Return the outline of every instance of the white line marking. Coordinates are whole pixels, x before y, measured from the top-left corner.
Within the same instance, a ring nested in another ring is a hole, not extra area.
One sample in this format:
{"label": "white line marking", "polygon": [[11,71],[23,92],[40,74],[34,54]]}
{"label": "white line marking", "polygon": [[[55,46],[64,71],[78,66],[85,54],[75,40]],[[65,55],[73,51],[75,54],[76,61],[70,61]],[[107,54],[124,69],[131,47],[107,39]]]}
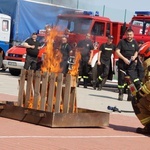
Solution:
{"label": "white line marking", "polygon": [[140,135],[138,136],[0,136],[0,139],[5,139],[3,138],[7,139],[11,138],[9,139],[22,138],[44,138],[42,139],[46,138],[50,138],[53,139],[51,138],[58,139],[84,139],[99,138],[144,138],[149,136]]}

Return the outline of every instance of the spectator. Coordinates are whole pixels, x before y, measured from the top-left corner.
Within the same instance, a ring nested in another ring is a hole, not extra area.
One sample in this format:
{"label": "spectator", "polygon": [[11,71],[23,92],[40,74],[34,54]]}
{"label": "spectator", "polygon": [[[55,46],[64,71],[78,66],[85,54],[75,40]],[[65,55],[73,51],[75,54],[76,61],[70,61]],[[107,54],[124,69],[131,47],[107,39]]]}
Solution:
{"label": "spectator", "polygon": [[39,51],[40,47],[41,49],[40,44],[37,40],[37,33],[32,33],[31,38],[28,38],[23,44],[23,45],[26,49],[26,58],[24,68],[25,69],[27,70],[30,69],[35,71],[37,68],[37,62],[38,58],[37,58]]}

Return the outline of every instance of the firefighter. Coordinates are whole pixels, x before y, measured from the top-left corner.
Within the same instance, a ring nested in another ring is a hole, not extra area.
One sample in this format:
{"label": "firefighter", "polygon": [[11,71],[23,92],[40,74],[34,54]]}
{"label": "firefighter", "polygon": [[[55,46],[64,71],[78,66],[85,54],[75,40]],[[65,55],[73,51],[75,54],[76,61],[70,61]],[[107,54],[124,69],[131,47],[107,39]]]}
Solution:
{"label": "firefighter", "polygon": [[140,121],[144,127],[145,128],[137,128],[136,131],[137,133],[146,134],[150,135],[150,42],[147,42],[143,44],[139,50],[140,61],[141,60],[143,62],[144,72],[143,84],[136,94],[136,97],[133,99],[132,104],[134,111],[137,117]]}
{"label": "firefighter", "polygon": [[79,70],[78,82],[78,86],[79,86],[81,78],[83,78],[84,82],[84,88],[87,88],[88,78],[88,74],[90,65],[92,60],[92,56],[94,47],[93,48],[93,43],[90,38],[91,38],[91,36],[88,32],[86,35],[86,38],[85,39],[78,42],[77,47],[80,48],[81,48],[81,58]]}
{"label": "firefighter", "polygon": [[62,61],[60,66],[61,66],[63,70],[62,71],[63,74],[66,75],[68,71],[68,62],[67,62],[69,58],[71,50],[71,47],[68,43],[67,37],[65,36],[63,36],[62,39],[62,43],[60,49],[60,50],[62,54]]}
{"label": "firefighter", "polygon": [[[120,40],[117,46],[116,50],[116,54],[117,54],[119,58],[118,65],[118,87],[119,93],[118,100],[123,100],[123,96],[125,83],[124,79],[125,75],[129,75],[134,83],[137,89],[141,88],[140,87],[140,81],[138,77],[137,76],[136,65],[137,63],[135,62],[137,58],[138,54],[139,46],[138,48],[138,43],[133,39],[134,37],[134,33],[132,29],[130,27],[128,30],[127,28],[125,35],[126,33],[126,38]],[[128,97],[127,99],[129,102],[132,97],[130,92],[128,89]]]}
{"label": "firefighter", "polygon": [[[103,43],[100,47],[98,55],[98,61],[97,63],[99,67],[98,68],[98,90],[101,90],[102,88],[102,82],[106,77],[107,79],[110,70],[110,66],[112,66],[111,63],[111,57],[114,52],[116,47],[112,42],[113,42],[113,38],[115,38],[111,35],[109,35],[106,43]],[[111,73],[112,71],[113,70],[115,70],[111,68]]]}

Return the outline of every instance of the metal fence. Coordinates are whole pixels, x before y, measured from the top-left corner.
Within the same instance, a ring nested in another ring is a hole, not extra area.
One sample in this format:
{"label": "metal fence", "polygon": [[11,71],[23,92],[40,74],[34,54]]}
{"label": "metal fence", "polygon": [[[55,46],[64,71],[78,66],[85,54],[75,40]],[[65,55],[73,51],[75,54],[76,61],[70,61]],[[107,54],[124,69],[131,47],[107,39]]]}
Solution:
{"label": "metal fence", "polygon": [[134,14],[134,11],[130,11],[126,9],[120,9],[122,8],[116,9],[114,9],[100,4],[100,0],[95,0],[91,2],[92,1],[82,0],[33,0],[35,1],[48,3],[57,5],[61,5],[62,6],[71,8],[76,9],[84,10],[99,11],[100,16],[104,16],[109,18],[113,21],[125,22],[129,22]]}

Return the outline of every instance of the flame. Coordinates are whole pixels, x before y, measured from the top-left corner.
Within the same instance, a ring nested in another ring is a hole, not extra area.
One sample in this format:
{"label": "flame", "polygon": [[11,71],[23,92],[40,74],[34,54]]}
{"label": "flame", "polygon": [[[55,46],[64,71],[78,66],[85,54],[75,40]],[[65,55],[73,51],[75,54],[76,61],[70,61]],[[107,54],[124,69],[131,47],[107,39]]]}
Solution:
{"label": "flame", "polygon": [[61,66],[60,68],[60,64],[62,60],[62,55],[60,51],[59,50],[60,43],[59,42],[59,38],[55,38],[59,35],[61,36],[59,32],[58,34],[58,32],[56,28],[53,28],[50,33],[46,38],[47,44],[45,49],[44,58],[41,69],[43,73],[44,72],[53,72],[58,73],[62,71]]}
{"label": "flame", "polygon": [[[60,66],[62,59],[62,54],[60,50],[61,42],[62,33],[59,33],[57,29],[55,28],[54,28],[50,30],[50,34],[47,34],[46,39],[47,46],[46,44],[45,48],[44,57],[42,64],[41,69],[42,74],[44,72],[53,73],[51,72],[58,73],[62,72],[62,68]],[[81,55],[80,51],[76,48],[75,50],[74,48],[74,53],[75,59],[74,63],[72,67],[72,70],[69,70],[68,73],[73,76],[77,76],[78,74],[78,70],[80,63]],[[33,92],[32,90],[30,98],[28,102],[28,108],[33,108],[33,103],[34,97]],[[56,98],[56,89],[55,89],[55,93],[53,99],[53,112],[55,108]],[[62,112],[63,108],[63,104],[61,100],[60,108],[60,112]],[[38,104],[38,109],[40,108],[40,104],[41,98],[39,95]],[[48,98],[48,87],[46,91],[45,91]],[[46,108],[48,107],[48,103],[46,102]],[[74,112],[76,109],[76,105],[75,103]],[[55,83],[55,86],[57,87],[57,83]],[[46,100],[47,101],[47,97]],[[40,92],[41,94],[41,91]]]}
{"label": "flame", "polygon": [[68,71],[69,74],[73,76],[77,76],[79,71],[78,70],[80,63],[79,63],[81,59],[81,54],[79,50],[76,50],[75,53],[75,62],[72,67],[72,69]]}

